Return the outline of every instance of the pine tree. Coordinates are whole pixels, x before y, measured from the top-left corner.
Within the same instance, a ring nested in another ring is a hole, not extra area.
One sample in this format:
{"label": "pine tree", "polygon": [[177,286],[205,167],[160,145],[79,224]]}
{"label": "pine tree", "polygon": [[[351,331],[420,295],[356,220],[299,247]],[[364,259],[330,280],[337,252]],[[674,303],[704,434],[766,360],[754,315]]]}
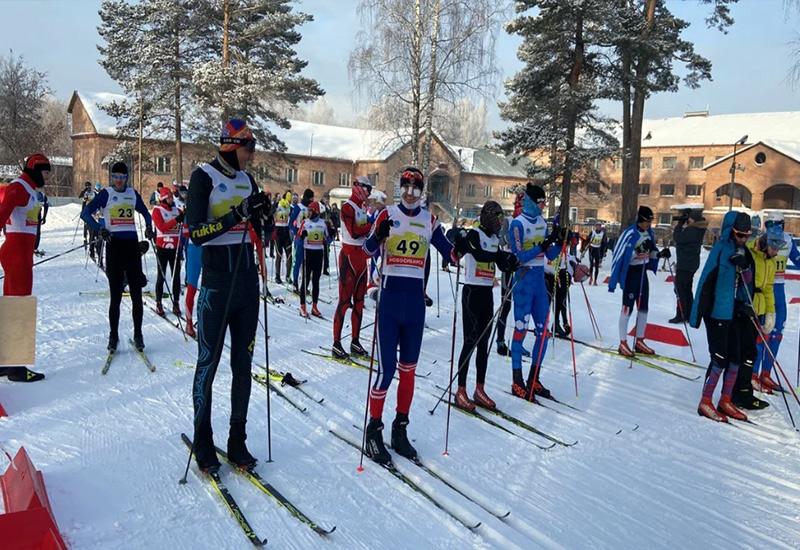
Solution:
{"label": "pine tree", "polygon": [[524,39],[517,56],[526,64],[506,85],[509,100],[501,105],[501,116],[512,124],[510,128],[496,134],[502,150],[507,154],[527,159],[530,178],[550,186],[550,197],[560,191],[562,220],[569,219],[569,200],[574,178],[584,181],[597,180],[599,176],[590,161],[608,156],[619,146],[612,133],[613,121],[598,115],[594,102],[604,94],[603,83],[604,66],[603,57],[599,55],[601,35],[596,31],[602,27],[610,5],[608,0],[525,0],[517,3],[518,17],[507,26],[508,32],[518,34]]}

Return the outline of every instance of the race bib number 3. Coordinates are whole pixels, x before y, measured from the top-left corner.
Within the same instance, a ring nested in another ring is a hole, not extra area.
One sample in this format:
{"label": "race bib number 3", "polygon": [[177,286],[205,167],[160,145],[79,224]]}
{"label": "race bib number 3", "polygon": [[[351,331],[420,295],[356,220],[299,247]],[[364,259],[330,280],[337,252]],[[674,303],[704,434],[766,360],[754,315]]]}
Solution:
{"label": "race bib number 3", "polygon": [[111,225],[133,225],[133,215],[134,209],[133,207],[121,205],[122,206],[115,206],[110,208]]}
{"label": "race bib number 3", "polygon": [[323,244],[324,238],[324,231],[317,229],[315,229],[308,232],[307,237],[307,244]]}
{"label": "race bib number 3", "polygon": [[412,232],[408,232],[401,235],[393,235],[387,239],[387,265],[402,265],[414,267],[424,267],[429,245],[428,241],[422,237]]}

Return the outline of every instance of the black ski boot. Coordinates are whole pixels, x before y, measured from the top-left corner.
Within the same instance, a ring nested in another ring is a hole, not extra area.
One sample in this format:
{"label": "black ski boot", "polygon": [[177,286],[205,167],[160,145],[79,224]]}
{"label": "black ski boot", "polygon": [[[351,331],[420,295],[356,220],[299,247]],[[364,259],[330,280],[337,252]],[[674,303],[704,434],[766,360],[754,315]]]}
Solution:
{"label": "black ski boot", "polygon": [[200,471],[204,473],[213,473],[218,471],[220,466],[213,440],[213,435],[209,426],[208,428],[198,427],[194,435],[194,454],[195,460]]}
{"label": "black ski boot", "polygon": [[506,357],[510,355],[509,349],[508,348],[504,341],[498,341],[497,344],[497,353],[498,355]]}
{"label": "black ski boot", "polygon": [[532,385],[533,387],[533,394],[549,400],[552,396],[550,390],[544,387],[539,380],[533,381],[534,371],[533,367],[529,374],[528,381],[526,388],[526,390],[530,396],[530,394]]}
{"label": "black ski boot", "polygon": [[745,392],[741,392],[743,395],[734,394],[732,401],[737,408],[748,410],[760,410],[769,407],[770,403]]}
{"label": "black ski boot", "polygon": [[113,353],[116,351],[119,341],[118,335],[116,334],[109,334],[107,349],[109,352]]}
{"label": "black ski boot", "polygon": [[391,438],[392,448],[400,455],[412,460],[417,459],[417,450],[412,446],[407,437],[406,427],[409,423],[408,414],[397,413],[395,420],[393,421]]}
{"label": "black ski boot", "polygon": [[143,335],[140,333],[136,334],[134,334],[134,345],[135,349],[139,352],[143,352],[145,348],[145,345],[143,339]]}
{"label": "black ski boot", "polygon": [[382,431],[384,426],[380,418],[371,418],[366,429],[366,437],[365,454],[375,462],[382,465],[391,464],[391,456],[385,446],[382,436]]}
{"label": "black ski boot", "polygon": [[[565,339],[569,337],[569,330],[563,328],[557,323],[554,330],[554,335],[558,338]],[[564,326],[568,327],[568,325]]]}
{"label": "black ski boot", "polygon": [[275,283],[279,285],[281,285],[284,283],[279,275],[276,275],[275,279]]}
{"label": "black ski boot", "polygon": [[249,470],[256,466],[257,459],[250,454],[245,443],[246,437],[245,426],[245,422],[231,423],[227,447],[228,460],[241,469]]}
{"label": "black ski boot", "polygon": [[0,376],[6,375],[10,381],[17,382],[33,382],[41,380],[45,378],[45,374],[34,372],[23,366],[15,366],[13,367],[4,367],[0,368]]}
{"label": "black ski boot", "polygon": [[348,360],[349,356],[342,346],[341,341],[337,341],[333,343],[331,350],[332,355],[335,359],[344,360]]}
{"label": "black ski boot", "polygon": [[350,350],[351,354],[358,356],[365,357],[369,357],[369,353],[364,349],[358,340],[353,340],[350,346]]}

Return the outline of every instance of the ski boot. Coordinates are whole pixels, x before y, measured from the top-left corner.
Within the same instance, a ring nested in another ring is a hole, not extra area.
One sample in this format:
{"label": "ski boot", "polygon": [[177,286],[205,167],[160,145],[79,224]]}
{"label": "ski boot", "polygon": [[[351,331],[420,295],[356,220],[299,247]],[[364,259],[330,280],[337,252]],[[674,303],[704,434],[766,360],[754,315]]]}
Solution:
{"label": "ski boot", "polygon": [[483,384],[476,384],[475,390],[473,394],[473,400],[476,406],[491,410],[496,410],[496,404],[485,392]]}
{"label": "ski boot", "polygon": [[281,285],[284,283],[279,275],[276,275],[275,279],[275,283],[279,285]]}
{"label": "ski boot", "polygon": [[397,453],[411,460],[417,459],[417,450],[412,446],[407,437],[406,428],[409,422],[408,415],[398,412],[392,425],[391,441],[392,447]]}
{"label": "ski boot", "polygon": [[299,312],[300,316],[305,318],[308,319],[309,317],[305,304],[301,304],[299,308]]}
{"label": "ski boot", "polygon": [[531,392],[532,387],[532,394],[547,399],[553,398],[552,397],[550,390],[546,388],[541,384],[539,380],[533,381],[533,372],[529,376],[528,382],[526,390],[530,396]]}
{"label": "ski boot", "polygon": [[0,376],[5,375],[8,377],[9,381],[18,382],[33,382],[41,380],[45,378],[44,374],[35,372],[30,370],[26,367],[22,366],[14,366],[10,367],[4,367],[0,368]]}
{"label": "ski boot", "polygon": [[331,350],[332,356],[337,359],[344,360],[349,360],[349,355],[345,351],[342,346],[340,340],[333,343]]}
{"label": "ski boot", "polygon": [[732,402],[730,396],[722,396],[718,405],[717,410],[720,414],[733,418],[736,420],[745,421],[747,420],[747,416],[742,412],[736,408]]}
{"label": "ski boot", "polygon": [[384,426],[380,418],[371,418],[366,429],[366,442],[364,451],[366,456],[370,458],[375,462],[382,465],[391,464],[391,456],[386,448],[382,438],[382,431]]}
{"label": "ski boot", "polygon": [[172,312],[174,316],[180,317],[182,316],[182,312],[178,303],[179,302],[173,302],[172,308]]}
{"label": "ski boot", "polygon": [[467,394],[464,386],[459,386],[457,391],[455,395],[455,400],[454,404],[455,406],[468,412],[472,412],[476,409],[476,404],[470,400]]}
{"label": "ski boot", "polygon": [[136,334],[134,334],[134,345],[135,349],[139,352],[143,352],[145,348],[145,345],[143,339],[143,335],[140,333]]}
{"label": "ski boot", "polygon": [[317,306],[315,302],[314,304],[312,304],[311,314],[315,317],[321,318],[323,317]]}
{"label": "ski boot", "polygon": [[245,422],[237,422],[232,424],[231,422],[227,447],[228,460],[241,469],[248,470],[252,469],[257,464],[257,459],[250,454],[246,446],[245,441],[247,437],[245,430]]}
{"label": "ski boot", "polygon": [[[563,328],[558,324],[557,323],[553,332],[556,337],[559,338],[564,339],[569,338],[569,334],[570,334],[569,330]],[[568,328],[568,325],[564,325],[567,326]]]}
{"label": "ski boot", "polygon": [[728,421],[727,417],[719,412],[714,406],[711,399],[702,399],[697,410],[698,415],[708,418],[716,422],[727,423]]}
{"label": "ski boot", "polygon": [[756,374],[753,374],[751,378],[751,384],[754,392],[759,392],[771,394],[772,390],[762,384],[760,377]]}
{"label": "ski boot", "polygon": [[635,344],[635,352],[647,355],[655,355],[655,351],[646,344],[643,338],[637,338]]}
{"label": "ski boot", "polygon": [[157,301],[155,309],[157,314],[162,317],[166,316],[165,315],[165,312],[161,301]]}
{"label": "ski boot", "polygon": [[210,429],[206,430],[200,428],[195,432],[193,453],[199,470],[205,474],[216,473],[220,468],[220,464],[213,441],[213,436]]}
{"label": "ski boot", "polygon": [[676,314],[673,318],[668,320],[668,323],[673,324],[681,324],[685,321],[684,320],[679,314]]}
{"label": "ski boot", "polygon": [[116,334],[109,334],[107,349],[109,352],[113,353],[116,351],[119,341],[118,335]]}
{"label": "ski boot", "polygon": [[358,340],[352,340],[350,347],[350,351],[352,355],[363,357],[369,357],[370,354],[364,349]]}
{"label": "ski boot", "polygon": [[513,378],[511,388],[511,393],[516,397],[523,399],[527,399],[528,393],[526,389],[526,385],[523,379],[521,374],[521,370],[513,369]]}
{"label": "ski boot", "polygon": [[507,346],[504,341],[498,341],[497,344],[497,353],[498,355],[506,357],[510,355],[510,352]]}
{"label": "ski boot", "polygon": [[770,406],[769,402],[747,394],[743,392],[743,395],[739,396],[735,396],[732,398],[732,402],[735,407],[748,410],[760,410]]}
{"label": "ski boot", "polygon": [[769,373],[762,372],[759,378],[760,384],[768,393],[773,393],[773,391],[783,391],[779,383],[775,382],[770,376]]}
{"label": "ski boot", "polygon": [[627,341],[621,341],[618,348],[618,354],[622,356],[631,358],[635,357],[635,354],[630,348]]}

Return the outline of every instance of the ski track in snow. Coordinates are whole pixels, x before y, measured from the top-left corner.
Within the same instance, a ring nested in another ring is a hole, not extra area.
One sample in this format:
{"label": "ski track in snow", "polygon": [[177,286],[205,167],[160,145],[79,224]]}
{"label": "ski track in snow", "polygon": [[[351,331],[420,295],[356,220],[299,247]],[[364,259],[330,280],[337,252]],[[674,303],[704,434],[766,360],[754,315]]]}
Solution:
{"label": "ski track in snow", "polygon": [[[542,380],[561,401],[579,408],[579,412],[545,399],[539,407],[510,397],[510,360],[491,353],[486,389],[504,412],[576,446],[544,450],[459,412],[451,411],[448,457],[443,455],[447,403],[428,415],[449,379],[450,332],[453,312],[451,277],[438,270],[442,310],[428,309],[419,373],[431,372],[430,379],[418,378],[409,433],[424,462],[512,514],[500,520],[398,456],[398,467],[452,505],[460,515],[483,522],[473,533],[371,462],[358,474],[359,453],[327,432],[331,426],[360,440],[368,372],[300,352],[331,346],[331,321],[303,320],[296,314],[300,299],[274,284],[271,293],[287,298],[285,304],[269,307],[271,367],[309,381],[302,388],[325,399],[321,405],[288,386],[279,390],[307,410],[304,415],[274,393],[271,397],[273,463],[267,463],[266,388],[253,382],[248,428],[250,450],[260,459],[259,472],[317,524],[338,530],[323,539],[225,465],[221,475],[258,535],[275,548],[532,548],[728,547],[732,539],[741,547],[797,548],[800,537],[800,435],[791,428],[781,395],[768,396],[771,408],[749,415],[758,425],[717,426],[695,413],[702,381],[688,381],[576,344],[579,396],[575,397],[570,342],[552,339],[542,366]],[[108,330],[106,280],[80,250],[34,268],[34,292],[39,298],[36,367],[47,374],[46,382],[28,385],[0,382],[0,400],[11,416],[0,420],[0,445],[12,454],[23,444],[44,474],[57,522],[72,549],[163,548],[249,548],[247,539],[192,463],[186,485],[178,485],[188,454],[178,434],[192,431],[192,369],[176,367],[176,361],[194,364],[197,346],[145,306],[144,329],[146,352],[158,369],[151,374],[127,342],[132,332],[129,306],[121,309],[120,348],[107,375],[100,376]],[[52,207],[41,241],[49,257],[72,246],[78,206]],[[230,389],[229,353],[224,349],[214,388],[212,418],[218,446],[225,448]],[[606,346],[614,345],[621,293],[586,286]],[[664,324],[675,313],[672,286],[661,271],[651,278],[650,323]],[[792,380],[798,343],[798,308],[791,306],[779,359]],[[572,290],[575,338],[594,341],[581,291]],[[699,365],[708,364],[704,330],[689,329]],[[487,417],[524,438],[546,445],[547,440],[489,413]],[[690,349],[652,343],[659,353],[691,361]],[[331,289],[323,275],[320,295],[336,301],[336,261],[331,260]],[[387,396],[385,438],[388,444],[396,382]],[[253,362],[265,364],[263,333],[259,327]],[[677,373],[695,376],[704,371],[654,360]],[[155,280],[155,258],[151,251],[146,258],[151,291]],[[788,281],[787,297],[800,296],[800,283]],[[374,321],[374,303],[368,300],[363,325]],[[368,349],[373,332],[369,326],[360,339]],[[319,304],[328,320],[336,305]],[[474,354],[467,390],[474,386]],[[435,298],[436,280],[429,281],[429,294]],[[461,346],[460,319],[455,353]],[[342,334],[349,334],[349,314]]]}

